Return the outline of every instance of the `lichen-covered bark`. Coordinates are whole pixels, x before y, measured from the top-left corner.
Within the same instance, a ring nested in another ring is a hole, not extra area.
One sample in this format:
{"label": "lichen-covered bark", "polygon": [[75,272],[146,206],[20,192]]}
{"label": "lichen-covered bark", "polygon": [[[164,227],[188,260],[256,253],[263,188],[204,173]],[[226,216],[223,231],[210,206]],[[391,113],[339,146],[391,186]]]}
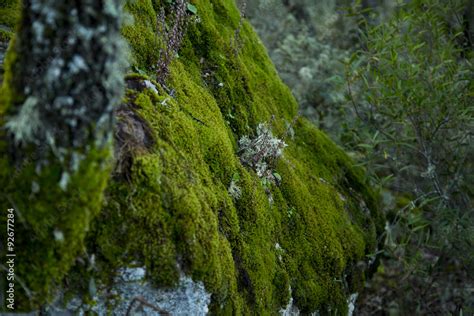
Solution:
{"label": "lichen-covered bark", "polygon": [[[121,7],[118,0],[59,1],[47,0],[25,0],[22,5],[21,16],[16,37],[11,44],[6,57],[4,82],[0,96],[1,129],[0,142],[0,184],[2,191],[0,198],[2,208],[14,208],[16,216],[15,251],[17,255],[16,274],[16,284],[17,308],[32,309],[51,298],[55,288],[74,262],[90,223],[100,208],[102,195],[110,169],[110,150],[113,127],[113,108],[120,101],[123,90],[123,72],[125,62],[122,41],[120,37]],[[2,228],[2,246],[5,239],[5,230]],[[2,10],[12,7],[11,0]],[[3,227],[6,216],[2,216],[1,221]],[[2,247],[1,252],[5,253],[6,249]]]}
{"label": "lichen-covered bark", "polygon": [[18,4],[16,0],[2,0],[0,3],[0,87],[3,81],[4,68],[3,66],[6,52],[8,45],[10,39],[13,34],[14,28],[18,13],[17,4]]}
{"label": "lichen-covered bark", "polygon": [[12,104],[7,111],[8,120],[5,125],[16,144],[43,143],[53,150],[56,157],[63,162],[67,170],[75,170],[84,155],[84,148],[92,143],[99,148],[110,140],[112,133],[112,115],[113,105],[119,101],[123,86],[121,72],[123,65],[119,35],[120,18],[118,1],[83,1],[79,2],[30,0],[23,3],[21,28],[15,43],[14,49],[17,53],[16,61],[12,66],[13,76],[10,81],[9,100]]}

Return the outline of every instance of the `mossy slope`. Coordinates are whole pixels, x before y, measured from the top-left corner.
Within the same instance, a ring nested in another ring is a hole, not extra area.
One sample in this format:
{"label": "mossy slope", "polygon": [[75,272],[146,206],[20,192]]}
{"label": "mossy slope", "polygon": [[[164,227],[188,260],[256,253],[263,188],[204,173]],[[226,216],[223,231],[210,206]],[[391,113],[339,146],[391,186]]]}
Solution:
{"label": "mossy slope", "polygon": [[[125,175],[118,174],[109,182],[100,215],[93,223],[87,238],[87,256],[96,255],[94,270],[78,262],[64,282],[73,294],[79,287],[86,291],[92,277],[101,285],[109,284],[118,268],[130,265],[145,265],[148,277],[156,286],[173,286],[178,280],[180,270],[205,284],[207,291],[212,293],[211,311],[220,314],[275,314],[288,303],[291,294],[299,310],[346,313],[346,295],[362,288],[364,273],[359,263],[376,250],[376,238],[382,228],[382,219],[371,191],[364,183],[362,174],[342,151],[305,119],[299,117],[293,125],[294,136],[284,139],[289,144],[275,170],[282,176],[281,185],[271,185],[272,204],[256,173],[242,166],[237,155],[239,137],[253,134],[258,123],[272,121],[273,134],[282,137],[297,114],[297,105],[288,88],[281,82],[264,48],[249,24],[244,22],[236,38],[240,17],[233,0],[193,0],[198,10],[199,21],[191,23],[178,57],[173,61],[166,90],[154,81],[153,66],[160,56],[155,40],[156,16],[162,5],[158,0],[135,0],[127,2],[126,9],[135,19],[123,27],[122,33],[130,44],[132,62],[143,74],[131,74],[127,77],[128,87],[123,106],[139,116],[154,142],[133,152],[133,162]],[[234,174],[240,174],[241,199],[232,199],[227,190]],[[104,182],[100,180],[94,185],[77,183],[94,191],[90,193],[95,205]],[[159,93],[141,85],[146,79],[155,84]],[[53,217],[56,211],[52,208],[44,215]],[[95,174],[92,179],[102,179],[101,174]]]}
{"label": "mossy slope", "polygon": [[[295,136],[286,140],[289,145],[276,169],[283,179],[281,185],[270,187],[274,202],[270,203],[264,189],[255,173],[242,166],[237,155],[239,138],[244,135],[252,135],[258,123],[272,121],[273,133],[282,136],[297,114],[297,105],[288,88],[281,82],[262,45],[249,24],[244,21],[238,38],[234,37],[241,18],[232,0],[195,1],[200,21],[191,24],[178,58],[173,62],[167,87],[173,91],[172,97],[161,88],[158,95],[150,89],[128,89],[126,102],[149,125],[155,144],[146,152],[135,155],[128,182],[117,180],[109,186],[105,206],[90,238],[90,247],[96,250],[104,271],[137,262],[146,266],[149,278],[159,286],[171,286],[177,281],[180,269],[197,280],[203,280],[207,290],[213,294],[211,307],[213,312],[273,314],[286,305],[290,296],[289,287],[298,306],[303,312],[337,310],[344,313],[346,294],[361,289],[364,272],[355,268],[358,261],[367,261],[365,256],[375,250],[377,232],[381,227],[381,219],[371,193],[364,183],[360,170],[356,170],[349,158],[324,135],[304,119],[299,118],[293,127]],[[154,80],[153,66],[159,58],[158,51],[154,45],[156,13],[161,4],[147,0],[137,0],[128,4],[128,10],[134,17],[135,22],[124,27],[123,34],[129,40],[135,66],[148,75],[130,75],[128,82]],[[237,200],[230,198],[227,189],[235,172],[239,174],[242,197]]]}

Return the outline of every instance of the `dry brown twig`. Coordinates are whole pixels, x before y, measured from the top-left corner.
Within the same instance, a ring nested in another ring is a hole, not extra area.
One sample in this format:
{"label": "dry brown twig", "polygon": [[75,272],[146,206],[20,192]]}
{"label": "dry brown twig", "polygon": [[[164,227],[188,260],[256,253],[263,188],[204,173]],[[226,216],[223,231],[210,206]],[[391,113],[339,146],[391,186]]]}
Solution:
{"label": "dry brown twig", "polygon": [[128,307],[125,315],[127,316],[131,316],[132,315],[133,305],[138,302],[139,303],[138,307],[145,306],[152,309],[157,312],[161,315],[165,316],[169,316],[172,315],[168,312],[148,302],[142,297],[136,297],[134,298],[133,298]]}
{"label": "dry brown twig", "polygon": [[170,29],[167,28],[165,11],[163,7],[157,18],[157,40],[161,45],[160,53],[157,64],[156,74],[156,78],[159,83],[163,85],[169,75],[169,66],[176,55],[177,54],[187,30],[189,20],[187,14],[186,2],[183,0],[177,0],[173,7],[174,9],[173,23]]}

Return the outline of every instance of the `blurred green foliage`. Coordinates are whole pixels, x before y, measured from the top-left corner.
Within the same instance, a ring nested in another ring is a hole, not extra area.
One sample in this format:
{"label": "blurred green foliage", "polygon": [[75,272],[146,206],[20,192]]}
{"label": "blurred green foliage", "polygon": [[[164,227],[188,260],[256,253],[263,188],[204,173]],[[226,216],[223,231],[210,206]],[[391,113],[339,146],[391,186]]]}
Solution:
{"label": "blurred green foliage", "polygon": [[289,85],[300,103],[301,112],[326,131],[367,169],[370,180],[382,195],[388,218],[385,235],[385,248],[379,251],[381,264],[372,281],[367,283],[368,293],[359,296],[357,313],[363,315],[383,312],[391,315],[422,314],[473,314],[474,229],[473,198],[474,111],[473,26],[473,3],[464,0],[386,1],[373,4],[369,1],[360,2],[287,0],[261,0],[250,7],[250,16],[285,82]]}
{"label": "blurred green foliage", "polygon": [[[342,131],[340,123],[344,120],[344,112],[342,107],[345,103],[346,86],[344,78],[344,61],[348,60],[353,51],[359,47],[359,29],[360,17],[350,13],[357,12],[365,6],[359,1],[339,0],[324,0],[320,1],[306,0],[261,0],[248,2],[247,7],[247,14],[263,41],[284,82],[291,88],[300,105],[300,112],[310,119],[319,127],[329,132],[337,140]],[[380,1],[369,18],[375,20],[385,17],[393,10],[394,0]],[[375,13],[379,14],[377,19]]]}
{"label": "blurred green foliage", "polygon": [[[345,134],[346,145],[353,147],[375,182],[384,190],[391,223],[387,225],[384,269],[375,279],[371,288],[375,291],[361,309],[369,312],[371,306],[401,314],[413,312],[450,314],[471,313],[473,306],[472,294],[474,263],[473,249],[474,231],[473,191],[471,186],[473,182],[474,88],[473,53],[465,30],[466,24],[463,19],[466,1],[412,1],[400,6],[388,22],[367,26],[362,33],[363,48],[354,54],[347,66],[347,79],[349,102],[357,118]],[[373,304],[382,291],[384,296],[380,304]],[[397,282],[386,282],[392,278]]]}

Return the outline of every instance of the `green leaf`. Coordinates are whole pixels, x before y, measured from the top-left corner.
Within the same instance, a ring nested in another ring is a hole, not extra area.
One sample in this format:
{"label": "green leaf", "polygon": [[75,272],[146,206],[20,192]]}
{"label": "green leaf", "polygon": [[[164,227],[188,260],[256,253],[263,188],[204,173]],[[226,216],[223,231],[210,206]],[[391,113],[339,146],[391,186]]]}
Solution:
{"label": "green leaf", "polygon": [[419,49],[425,45],[425,42],[423,42],[419,44],[415,46],[414,45],[413,51],[415,51]]}
{"label": "green leaf", "polygon": [[236,172],[236,173],[233,174],[232,179],[234,182],[238,182],[240,179],[240,174]]}
{"label": "green leaf", "polygon": [[137,73],[142,75],[146,75],[146,73],[142,70],[135,66],[132,66],[132,70]]}
{"label": "green leaf", "polygon": [[282,179],[281,175],[276,172],[274,172],[273,175],[277,180],[279,182],[283,181],[282,180]]}
{"label": "green leaf", "polygon": [[89,294],[92,298],[93,297],[97,294],[97,290],[96,286],[95,279],[91,277],[89,281],[88,290],[89,290]]}
{"label": "green leaf", "polygon": [[372,149],[373,147],[374,146],[370,144],[366,144],[362,143],[363,144],[357,144],[357,147],[367,149]]}
{"label": "green leaf", "polygon": [[192,13],[195,14],[197,14],[198,10],[197,10],[196,6],[195,6],[192,4],[188,3],[187,6],[187,10]]}

